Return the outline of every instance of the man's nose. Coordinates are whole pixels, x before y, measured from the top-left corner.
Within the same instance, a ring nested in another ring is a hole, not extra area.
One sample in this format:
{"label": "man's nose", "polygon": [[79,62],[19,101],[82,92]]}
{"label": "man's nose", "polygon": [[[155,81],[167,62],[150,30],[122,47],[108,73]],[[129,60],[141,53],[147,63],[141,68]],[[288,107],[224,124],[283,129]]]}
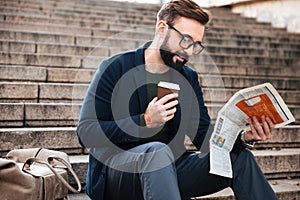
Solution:
{"label": "man's nose", "polygon": [[189,47],[188,49],[184,49],[185,54],[189,57],[186,59],[189,59],[193,54],[193,46]]}

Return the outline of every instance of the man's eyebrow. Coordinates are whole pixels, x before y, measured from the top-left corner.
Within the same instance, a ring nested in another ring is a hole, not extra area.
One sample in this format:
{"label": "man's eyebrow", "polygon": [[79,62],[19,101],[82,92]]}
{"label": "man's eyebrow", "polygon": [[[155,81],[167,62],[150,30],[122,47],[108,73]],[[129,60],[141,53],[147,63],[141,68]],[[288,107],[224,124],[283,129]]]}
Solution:
{"label": "man's eyebrow", "polygon": [[190,38],[191,39],[195,42],[199,42],[202,43],[202,41],[196,40],[191,36],[188,34],[182,33],[182,35],[183,35]]}

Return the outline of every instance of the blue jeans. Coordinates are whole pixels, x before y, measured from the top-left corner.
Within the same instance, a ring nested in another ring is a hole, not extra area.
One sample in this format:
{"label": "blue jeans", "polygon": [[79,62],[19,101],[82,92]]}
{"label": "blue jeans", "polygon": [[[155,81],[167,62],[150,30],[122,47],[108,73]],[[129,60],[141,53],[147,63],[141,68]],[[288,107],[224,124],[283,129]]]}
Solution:
{"label": "blue jeans", "polygon": [[213,193],[228,187],[232,188],[236,199],[245,200],[272,200],[278,199],[256,162],[254,157],[250,151],[246,149],[239,152],[232,152],[231,157],[233,172],[233,177],[232,179],[214,175],[209,173],[209,153],[204,154],[191,152],[183,155],[175,161],[171,151],[166,144],[158,142],[153,142],[135,147],[129,150],[130,154],[123,152],[115,155],[110,158],[108,164],[110,167],[107,172],[107,179],[105,193],[105,199],[114,200],[124,199],[137,200],[163,200],[170,199],[175,200],[188,199]]}

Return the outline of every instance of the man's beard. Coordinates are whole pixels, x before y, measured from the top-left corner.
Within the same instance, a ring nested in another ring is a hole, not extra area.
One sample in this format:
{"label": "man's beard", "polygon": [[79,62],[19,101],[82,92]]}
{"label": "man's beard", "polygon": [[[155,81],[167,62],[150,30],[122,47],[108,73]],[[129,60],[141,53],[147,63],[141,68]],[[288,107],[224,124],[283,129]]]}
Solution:
{"label": "man's beard", "polygon": [[[184,54],[179,52],[172,53],[169,49],[166,44],[167,40],[166,39],[162,45],[161,44],[160,50],[160,54],[162,59],[166,65],[178,71],[178,72],[182,72],[183,68],[183,67],[187,61],[187,55]],[[178,60],[177,59],[175,63],[173,59],[175,56],[179,56],[185,60],[182,62]]]}

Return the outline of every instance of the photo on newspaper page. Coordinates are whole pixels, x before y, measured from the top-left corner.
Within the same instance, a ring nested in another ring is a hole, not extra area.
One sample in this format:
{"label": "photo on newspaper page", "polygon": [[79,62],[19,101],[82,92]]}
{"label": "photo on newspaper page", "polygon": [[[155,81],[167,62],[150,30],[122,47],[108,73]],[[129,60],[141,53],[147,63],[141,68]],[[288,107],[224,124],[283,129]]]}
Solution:
{"label": "photo on newspaper page", "polygon": [[269,117],[277,128],[282,127],[290,123],[295,121],[294,117],[281,97],[274,87],[269,83],[266,83],[241,90],[235,93],[230,99],[222,108],[218,113],[217,119],[215,125],[210,141],[210,150],[211,154],[210,161],[210,173],[216,174],[227,177],[232,177],[232,172],[230,158],[229,154],[233,147],[236,139],[241,130],[249,130],[250,128],[248,123],[248,119],[256,116],[259,121],[262,116]]}

